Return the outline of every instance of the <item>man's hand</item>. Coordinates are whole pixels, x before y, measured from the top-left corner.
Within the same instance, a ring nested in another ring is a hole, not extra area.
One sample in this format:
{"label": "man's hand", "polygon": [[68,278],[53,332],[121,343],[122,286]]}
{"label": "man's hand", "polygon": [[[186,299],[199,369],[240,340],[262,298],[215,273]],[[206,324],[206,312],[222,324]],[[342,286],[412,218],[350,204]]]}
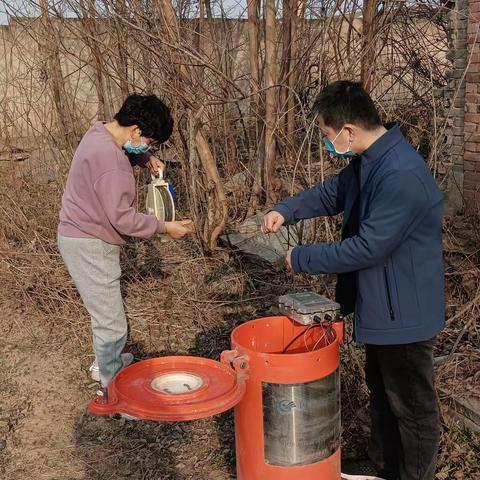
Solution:
{"label": "man's hand", "polygon": [[166,167],[164,163],[156,157],[155,156],[151,156],[145,165],[150,171],[152,175],[156,177],[159,175],[159,171],[160,171],[164,172]]}
{"label": "man's hand", "polygon": [[166,222],[165,223],[166,234],[170,236],[173,240],[178,240],[182,238],[187,235],[191,234],[193,231],[193,222],[190,220],[184,220],[180,221]]}
{"label": "man's hand", "polygon": [[262,228],[262,232],[266,234],[273,233],[277,233],[285,221],[285,219],[279,212],[271,211],[264,216],[263,221]]}
{"label": "man's hand", "polygon": [[292,273],[294,271],[292,270],[291,257],[293,248],[290,248],[287,252],[287,254],[285,260],[285,266],[288,273]]}

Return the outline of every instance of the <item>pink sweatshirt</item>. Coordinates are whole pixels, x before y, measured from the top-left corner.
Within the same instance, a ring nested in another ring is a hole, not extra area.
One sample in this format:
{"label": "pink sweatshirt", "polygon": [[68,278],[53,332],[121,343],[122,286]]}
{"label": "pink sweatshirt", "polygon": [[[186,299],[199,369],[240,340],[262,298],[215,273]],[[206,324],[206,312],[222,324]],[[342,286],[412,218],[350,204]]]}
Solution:
{"label": "pink sweatshirt", "polygon": [[78,238],[98,238],[110,244],[125,244],[128,237],[150,238],[157,234],[165,233],[165,225],[153,216],[139,213],[134,208],[136,194],[132,163],[144,164],[150,155],[127,155],[101,122],[97,122],[85,134],[76,151],[70,168],[62,201],[58,231],[62,236]]}

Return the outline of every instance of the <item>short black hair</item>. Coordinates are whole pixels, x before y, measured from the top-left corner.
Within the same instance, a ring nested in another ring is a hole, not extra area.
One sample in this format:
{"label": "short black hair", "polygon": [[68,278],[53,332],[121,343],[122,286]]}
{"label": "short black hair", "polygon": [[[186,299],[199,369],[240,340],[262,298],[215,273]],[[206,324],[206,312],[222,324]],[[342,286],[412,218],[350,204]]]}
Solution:
{"label": "short black hair", "polygon": [[127,97],[122,106],[114,118],[120,125],[125,127],[134,125],[138,125],[141,131],[142,136],[151,139],[159,144],[168,140],[172,133],[174,122],[169,108],[155,95],[148,95],[132,94]]}
{"label": "short black hair", "polygon": [[322,90],[315,100],[312,109],[312,115],[320,115],[325,125],[338,131],[347,123],[355,124],[367,130],[372,130],[377,128],[382,125],[381,120],[373,101],[369,95],[360,83],[343,80],[328,85]]}

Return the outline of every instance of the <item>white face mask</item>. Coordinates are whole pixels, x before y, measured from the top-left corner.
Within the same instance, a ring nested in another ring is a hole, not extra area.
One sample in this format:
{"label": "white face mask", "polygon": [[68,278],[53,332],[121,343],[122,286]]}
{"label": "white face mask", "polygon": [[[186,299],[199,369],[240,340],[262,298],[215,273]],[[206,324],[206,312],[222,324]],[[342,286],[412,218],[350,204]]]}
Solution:
{"label": "white face mask", "polygon": [[351,150],[351,142],[348,148],[345,152],[338,152],[335,147],[334,143],[337,139],[344,129],[344,126],[331,142],[327,137],[323,137],[323,142],[328,152],[340,157],[349,158],[354,156],[355,155]]}

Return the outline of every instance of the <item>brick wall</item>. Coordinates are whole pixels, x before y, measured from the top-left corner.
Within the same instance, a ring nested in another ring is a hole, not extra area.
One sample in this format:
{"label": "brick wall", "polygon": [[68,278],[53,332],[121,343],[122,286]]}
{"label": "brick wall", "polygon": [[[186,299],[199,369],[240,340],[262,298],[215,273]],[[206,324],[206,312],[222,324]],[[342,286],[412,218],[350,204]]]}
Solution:
{"label": "brick wall", "polygon": [[468,66],[465,78],[465,105],[464,128],[464,196],[467,207],[480,208],[480,0],[469,0],[469,16],[467,32],[467,62]]}

